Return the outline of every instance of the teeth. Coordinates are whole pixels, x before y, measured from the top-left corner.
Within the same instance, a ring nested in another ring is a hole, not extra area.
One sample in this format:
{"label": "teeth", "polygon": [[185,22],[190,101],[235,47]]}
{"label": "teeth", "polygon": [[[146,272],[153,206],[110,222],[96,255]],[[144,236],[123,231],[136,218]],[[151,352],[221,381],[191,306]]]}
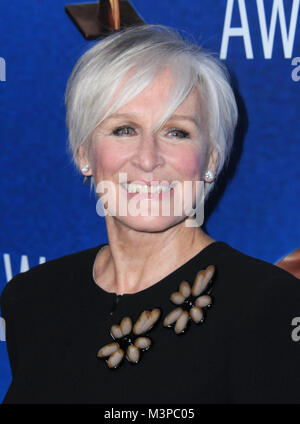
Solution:
{"label": "teeth", "polygon": [[173,185],[172,184],[165,186],[167,185],[158,185],[152,186],[137,184],[133,183],[129,184],[127,183],[123,183],[122,186],[130,193],[157,193],[166,192],[170,191],[173,187]]}

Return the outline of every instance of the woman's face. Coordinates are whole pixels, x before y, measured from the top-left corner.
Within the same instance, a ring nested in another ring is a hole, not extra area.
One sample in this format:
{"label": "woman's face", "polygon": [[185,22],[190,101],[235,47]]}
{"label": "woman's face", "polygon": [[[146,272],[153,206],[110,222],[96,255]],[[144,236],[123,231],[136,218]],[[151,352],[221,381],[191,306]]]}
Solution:
{"label": "woman's face", "polygon": [[[89,164],[95,180],[96,190],[102,196],[102,202],[114,219],[133,229],[140,231],[161,231],[184,221],[186,214],[184,210],[184,197],[181,192],[184,182],[191,187],[190,193],[192,202],[191,207],[195,207],[196,191],[195,182],[201,180],[209,165],[208,149],[209,150],[206,112],[201,103],[201,96],[195,88],[164,125],[154,132],[155,125],[166,109],[172,90],[172,78],[167,68],[153,80],[151,85],[131,101],[106,119],[94,130],[91,140],[89,162],[84,158],[80,165]],[[175,182],[175,186],[170,188],[171,182]],[[120,180],[120,173],[124,175]]]}

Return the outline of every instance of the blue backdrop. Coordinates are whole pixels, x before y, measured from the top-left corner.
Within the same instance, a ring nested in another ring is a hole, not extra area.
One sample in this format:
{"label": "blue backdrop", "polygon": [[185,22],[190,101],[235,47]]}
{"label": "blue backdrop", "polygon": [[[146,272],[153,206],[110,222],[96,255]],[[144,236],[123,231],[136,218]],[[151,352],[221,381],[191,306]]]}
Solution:
{"label": "blue backdrop", "polygon": [[[241,119],[229,171],[207,208],[206,215],[206,230],[215,240],[222,240],[245,253],[273,263],[298,247],[300,243],[299,210],[300,160],[299,134],[300,50],[299,0],[131,0],[145,22],[169,25],[190,34],[201,45],[215,52],[231,69],[238,88]],[[64,101],[64,91],[67,79],[76,60],[90,44],[81,35],[64,12],[65,0],[0,0],[0,126],[2,159],[0,173],[1,194],[0,291],[12,276],[41,262],[103,243],[107,238],[103,219],[96,214],[96,200],[73,167],[67,154]],[[11,379],[3,331],[0,332],[0,401],[3,397]],[[81,1],[70,0],[69,4]]]}

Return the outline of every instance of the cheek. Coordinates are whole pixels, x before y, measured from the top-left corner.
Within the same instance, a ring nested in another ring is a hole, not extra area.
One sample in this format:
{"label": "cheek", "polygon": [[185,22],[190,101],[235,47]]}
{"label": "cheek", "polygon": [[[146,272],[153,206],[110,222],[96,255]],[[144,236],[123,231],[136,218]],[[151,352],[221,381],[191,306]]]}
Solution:
{"label": "cheek", "polygon": [[100,142],[96,144],[95,148],[92,150],[93,154],[94,171],[96,175],[105,175],[112,174],[118,171],[124,162],[125,159],[124,154],[121,153],[119,148],[111,143]]}
{"label": "cheek", "polygon": [[179,156],[177,156],[176,163],[176,167],[179,172],[184,175],[186,180],[200,180],[201,171],[204,166],[205,162],[205,154],[195,150],[191,149],[186,149],[181,151]]}

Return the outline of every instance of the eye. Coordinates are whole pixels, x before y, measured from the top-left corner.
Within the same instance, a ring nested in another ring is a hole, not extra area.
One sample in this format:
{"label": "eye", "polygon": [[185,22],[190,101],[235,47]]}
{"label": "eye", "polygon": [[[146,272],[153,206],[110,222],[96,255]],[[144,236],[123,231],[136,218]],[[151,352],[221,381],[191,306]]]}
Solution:
{"label": "eye", "polygon": [[125,136],[132,135],[136,132],[135,131],[132,127],[128,126],[120,126],[122,127],[117,127],[117,128],[113,130],[112,134],[116,136]]}
{"label": "eye", "polygon": [[169,136],[170,135],[172,136],[170,137],[181,138],[190,138],[190,136],[188,132],[182,129],[174,128],[173,128],[168,131]]}

